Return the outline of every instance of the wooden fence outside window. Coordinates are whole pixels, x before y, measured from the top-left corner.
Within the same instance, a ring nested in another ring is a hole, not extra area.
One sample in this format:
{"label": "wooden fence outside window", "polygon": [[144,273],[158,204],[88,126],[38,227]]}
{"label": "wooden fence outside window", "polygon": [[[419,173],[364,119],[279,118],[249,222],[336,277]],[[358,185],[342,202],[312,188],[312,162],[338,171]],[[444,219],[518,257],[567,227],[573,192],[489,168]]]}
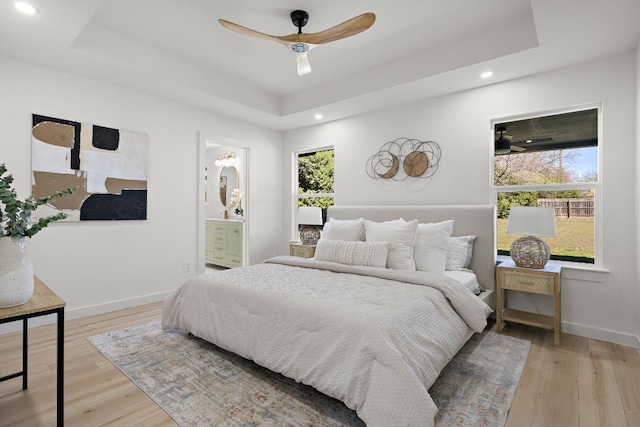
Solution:
{"label": "wooden fence outside window", "polygon": [[556,217],[563,217],[567,218],[576,217],[594,217],[594,198],[572,198],[560,199],[552,198],[550,199],[538,199],[538,207],[553,207],[555,210]]}

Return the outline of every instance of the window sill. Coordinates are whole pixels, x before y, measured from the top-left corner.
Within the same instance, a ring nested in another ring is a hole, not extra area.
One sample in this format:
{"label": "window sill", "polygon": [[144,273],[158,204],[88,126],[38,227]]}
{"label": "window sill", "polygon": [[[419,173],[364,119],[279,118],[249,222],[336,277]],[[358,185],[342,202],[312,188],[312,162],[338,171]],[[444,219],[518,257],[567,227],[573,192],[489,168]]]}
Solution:
{"label": "window sill", "polygon": [[[549,264],[560,265],[562,268],[562,277],[567,279],[601,283],[605,282],[609,273],[609,270],[598,267],[592,264],[587,264],[564,261],[560,261],[550,260]],[[508,256],[498,254],[497,259],[498,262],[506,261],[512,259]]]}

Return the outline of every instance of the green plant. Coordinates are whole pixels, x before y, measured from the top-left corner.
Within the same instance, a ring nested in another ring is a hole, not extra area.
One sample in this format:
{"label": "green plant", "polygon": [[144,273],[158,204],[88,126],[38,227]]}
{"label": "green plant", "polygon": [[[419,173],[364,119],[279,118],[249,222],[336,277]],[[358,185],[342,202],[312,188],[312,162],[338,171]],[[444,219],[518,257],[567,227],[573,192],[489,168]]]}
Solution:
{"label": "green plant", "polygon": [[61,213],[39,219],[37,223],[31,224],[31,213],[40,206],[47,203],[51,200],[56,198],[70,195],[75,192],[76,188],[71,188],[37,199],[32,196],[27,197],[24,201],[18,200],[16,191],[11,186],[14,177],[10,174],[4,175],[7,171],[5,164],[0,164],[0,201],[5,208],[0,208],[0,236],[23,237],[31,237],[47,226],[52,222],[61,220],[67,217],[67,213]]}

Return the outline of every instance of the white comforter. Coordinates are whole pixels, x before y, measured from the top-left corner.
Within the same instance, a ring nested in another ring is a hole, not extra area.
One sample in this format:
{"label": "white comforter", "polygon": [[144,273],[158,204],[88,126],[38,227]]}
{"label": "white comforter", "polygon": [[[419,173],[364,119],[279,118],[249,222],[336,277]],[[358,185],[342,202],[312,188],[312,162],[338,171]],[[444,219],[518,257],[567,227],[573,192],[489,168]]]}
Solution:
{"label": "white comforter", "polygon": [[186,330],[197,336],[340,400],[356,412],[368,426],[431,426],[437,409],[427,391],[444,367],[472,334],[483,330],[490,308],[456,281],[437,274],[350,266],[291,257],[278,257],[261,264],[203,275],[190,279],[164,304],[162,328]]}

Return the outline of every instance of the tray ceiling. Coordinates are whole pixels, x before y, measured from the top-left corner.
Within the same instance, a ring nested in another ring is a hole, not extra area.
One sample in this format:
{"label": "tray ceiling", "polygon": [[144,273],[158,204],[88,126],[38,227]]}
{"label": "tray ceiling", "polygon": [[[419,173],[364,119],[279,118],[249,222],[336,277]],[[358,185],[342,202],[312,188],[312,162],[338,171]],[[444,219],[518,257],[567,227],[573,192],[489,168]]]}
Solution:
{"label": "tray ceiling", "polygon": [[[640,3],[635,0],[610,0],[602,2],[531,0],[476,0],[438,1],[326,0],[322,2],[281,0],[263,2],[240,0],[230,2],[203,0],[63,0],[52,2],[33,0],[40,13],[34,17],[18,16],[9,1],[0,6],[0,54],[51,67],[282,130],[314,124],[313,114],[320,111],[328,121],[389,106],[485,85],[594,59],[633,48],[640,38]],[[288,15],[295,9],[304,9],[311,15],[304,32],[318,32],[367,11],[377,14],[375,25],[359,35],[319,46],[308,53],[313,72],[302,77],[296,74],[295,55],[276,42],[248,37],[226,30],[216,21],[221,18],[265,33],[283,35],[297,32]],[[478,75],[489,68],[495,72],[493,79],[481,80]]]}

